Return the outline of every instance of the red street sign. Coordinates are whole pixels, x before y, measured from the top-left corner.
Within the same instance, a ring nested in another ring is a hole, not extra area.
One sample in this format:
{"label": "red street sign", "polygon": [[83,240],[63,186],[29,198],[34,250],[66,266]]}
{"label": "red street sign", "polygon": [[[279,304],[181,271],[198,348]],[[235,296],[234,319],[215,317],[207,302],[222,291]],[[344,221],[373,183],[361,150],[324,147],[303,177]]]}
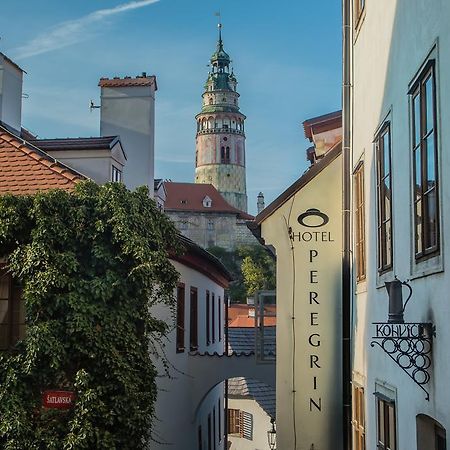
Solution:
{"label": "red street sign", "polygon": [[75,393],[70,391],[47,390],[42,393],[42,403],[43,407],[49,408],[66,409],[70,409],[73,405],[75,398]]}

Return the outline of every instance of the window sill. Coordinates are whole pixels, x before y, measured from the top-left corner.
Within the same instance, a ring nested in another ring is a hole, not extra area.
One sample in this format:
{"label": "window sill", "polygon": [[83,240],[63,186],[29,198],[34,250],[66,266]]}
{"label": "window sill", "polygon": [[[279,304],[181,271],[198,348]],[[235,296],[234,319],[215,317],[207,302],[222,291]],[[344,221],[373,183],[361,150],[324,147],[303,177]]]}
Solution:
{"label": "window sill", "polygon": [[443,259],[441,254],[423,260],[417,261],[412,260],[410,279],[416,279],[440,273],[444,271]]}

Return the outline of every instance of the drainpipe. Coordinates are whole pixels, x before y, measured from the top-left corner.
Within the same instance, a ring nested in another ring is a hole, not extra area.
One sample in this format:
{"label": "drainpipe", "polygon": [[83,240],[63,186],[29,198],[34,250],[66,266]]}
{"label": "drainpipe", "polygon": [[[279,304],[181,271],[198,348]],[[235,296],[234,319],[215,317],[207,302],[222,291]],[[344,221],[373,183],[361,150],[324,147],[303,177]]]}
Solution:
{"label": "drainpipe", "polygon": [[343,132],[342,155],[343,211],[342,216],[343,224],[342,291],[342,307],[343,321],[342,325],[343,377],[343,450],[351,450],[352,446],[351,420],[352,416],[352,410],[351,403],[352,399],[351,384],[351,252],[350,230],[351,222],[351,216],[350,212],[351,204],[350,190],[351,186],[350,181],[350,145],[351,83],[351,60],[352,40],[351,19],[351,0],[342,0],[343,31],[343,73],[342,104]]}

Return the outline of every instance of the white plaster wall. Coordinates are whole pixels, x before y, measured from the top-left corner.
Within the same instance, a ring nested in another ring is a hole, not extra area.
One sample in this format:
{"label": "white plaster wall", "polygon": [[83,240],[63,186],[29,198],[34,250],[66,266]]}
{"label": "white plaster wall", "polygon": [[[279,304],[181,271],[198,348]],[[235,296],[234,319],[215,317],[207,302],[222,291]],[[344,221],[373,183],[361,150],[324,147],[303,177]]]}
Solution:
{"label": "white plaster wall", "polygon": [[[160,442],[151,444],[151,450],[162,450],[168,448],[167,443],[175,450],[198,450],[198,425],[202,426],[203,440],[207,440],[207,416],[216,408],[216,450],[223,450],[224,440],[219,438],[218,411],[218,401],[224,406],[224,383],[220,383],[214,387],[208,384],[209,375],[206,370],[204,374],[205,397],[196,414],[197,406],[193,401],[192,376],[192,364],[195,364],[195,358],[189,357],[190,287],[196,287],[198,291],[198,352],[223,353],[224,343],[223,328],[220,342],[216,331],[216,340],[214,344],[206,345],[206,290],[215,293],[216,303],[218,297],[224,299],[224,289],[205,275],[176,261],[171,261],[180,274],[180,282],[185,283],[185,344],[186,350],[182,353],[176,353],[176,336],[173,316],[169,308],[160,307],[155,311],[160,318],[171,324],[173,328],[168,337],[165,352],[170,365],[170,378],[164,375],[163,368],[159,365],[161,376],[158,380],[158,398],[156,408],[155,436]],[[216,318],[215,323],[218,324],[218,310],[216,306],[215,310]],[[222,310],[222,321],[225,314]],[[205,449],[209,448],[204,444]]]}
{"label": "white plaster wall", "polygon": [[229,409],[237,409],[253,414],[253,439],[250,440],[231,435],[228,436],[228,440],[232,443],[229,450],[270,450],[268,443],[267,431],[269,431],[272,427],[269,416],[253,398],[237,398],[229,397],[228,404]]}
{"label": "white plaster wall", "polygon": [[[366,444],[368,450],[376,450],[376,415],[374,393],[376,381],[391,386],[397,401],[397,449],[416,450],[416,414],[424,413],[434,418],[450,432],[450,392],[448,385],[450,366],[448,320],[450,316],[450,303],[448,299],[450,280],[446,263],[450,250],[446,227],[449,222],[450,185],[448,175],[450,167],[450,154],[447,150],[450,144],[449,115],[450,77],[450,2],[442,0],[424,0],[417,2],[405,0],[367,0],[365,14],[359,30],[354,37],[354,96],[352,153],[353,167],[363,158],[365,167],[366,225],[367,247],[367,282],[355,285],[354,310],[354,343],[353,360],[354,380],[366,388]],[[413,240],[411,194],[411,163],[408,86],[436,43],[436,61],[440,174],[442,256],[436,261],[436,270],[427,276],[421,276],[422,268],[416,265],[413,252]],[[427,387],[430,393],[430,401],[425,401],[425,394],[380,348],[370,348],[370,337],[374,334],[373,321],[387,321],[388,297],[382,283],[393,279],[395,274],[402,280],[412,278],[413,297],[407,307],[404,320],[413,322],[430,321],[436,325],[437,335],[433,345],[433,364],[431,381]],[[393,185],[394,269],[381,279],[377,275],[376,206],[375,190],[376,184],[373,140],[377,129],[388,114],[391,123]]]}
{"label": "white plaster wall", "polygon": [[21,128],[22,93],[22,89],[23,73],[0,54],[0,120],[11,127],[15,130],[20,132]]}
{"label": "white plaster wall", "polygon": [[127,163],[124,170],[124,182],[128,188],[133,189],[141,185],[147,185],[153,198],[154,182],[154,127],[155,115],[154,111],[155,95],[154,86],[143,86],[141,87],[119,87],[115,88],[105,87],[101,89],[101,104],[100,135],[105,136],[119,136],[127,157]]}
{"label": "white plaster wall", "polygon": [[113,163],[118,169],[123,171],[124,167],[120,162],[112,158],[109,151],[101,151],[97,150],[93,151],[60,151],[50,150],[48,152],[51,156],[79,172],[95,181],[96,183],[103,184],[111,181],[112,169]]}

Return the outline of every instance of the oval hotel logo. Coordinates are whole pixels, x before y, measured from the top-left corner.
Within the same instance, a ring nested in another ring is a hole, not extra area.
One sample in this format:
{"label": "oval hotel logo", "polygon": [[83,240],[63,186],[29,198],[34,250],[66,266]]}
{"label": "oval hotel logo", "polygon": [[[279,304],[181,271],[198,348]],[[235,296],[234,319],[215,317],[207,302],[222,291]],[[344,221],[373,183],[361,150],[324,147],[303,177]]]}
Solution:
{"label": "oval hotel logo", "polygon": [[318,209],[314,208],[310,208],[303,213],[298,216],[297,220],[300,225],[310,228],[316,228],[321,227],[325,225],[329,222],[329,217]]}

